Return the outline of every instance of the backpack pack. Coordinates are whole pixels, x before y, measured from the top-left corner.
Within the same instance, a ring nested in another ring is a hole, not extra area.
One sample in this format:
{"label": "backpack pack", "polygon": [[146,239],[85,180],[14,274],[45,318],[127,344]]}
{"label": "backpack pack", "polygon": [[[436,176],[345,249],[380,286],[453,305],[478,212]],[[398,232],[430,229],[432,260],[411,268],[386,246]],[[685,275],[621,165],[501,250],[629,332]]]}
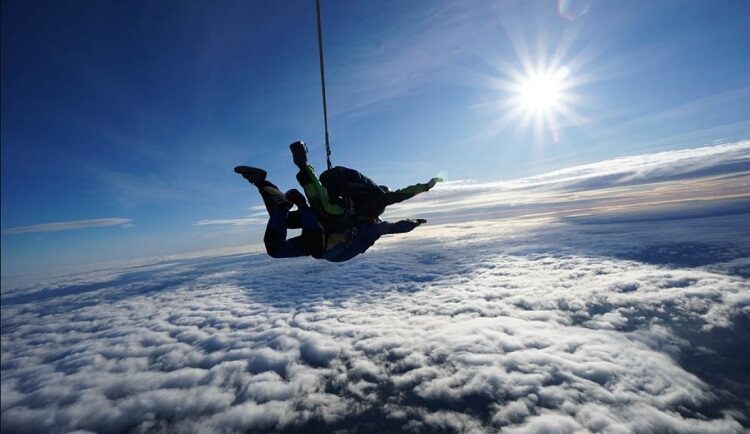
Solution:
{"label": "backpack pack", "polygon": [[375,199],[385,194],[387,190],[380,186],[370,179],[356,170],[341,166],[336,166],[321,173],[319,178],[321,183],[326,189],[330,198],[341,197],[346,201],[351,203],[355,211],[362,212],[368,209],[367,205],[371,203]]}

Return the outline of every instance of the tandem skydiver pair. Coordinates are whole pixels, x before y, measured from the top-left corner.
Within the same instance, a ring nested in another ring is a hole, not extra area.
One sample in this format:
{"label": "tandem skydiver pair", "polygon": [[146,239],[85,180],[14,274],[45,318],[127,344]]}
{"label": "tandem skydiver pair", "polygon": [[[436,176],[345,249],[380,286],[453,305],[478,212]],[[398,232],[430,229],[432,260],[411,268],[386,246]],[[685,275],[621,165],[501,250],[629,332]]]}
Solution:
{"label": "tandem skydiver pair", "polygon": [[[435,177],[426,183],[420,183],[394,191],[377,184],[356,170],[338,166],[325,170],[318,179],[307,158],[307,147],[303,141],[295,141],[290,146],[294,163],[300,169],[296,176],[304,191],[304,195],[295,189],[283,193],[272,183],[266,179],[266,170],[245,166],[238,166],[233,170],[258,188],[269,215],[269,219],[264,236],[264,243],[268,254],[275,258],[284,258],[308,256],[333,262],[343,262],[363,253],[383,235],[409,232],[427,221],[423,219],[407,219],[392,223],[380,220],[380,216],[388,205],[403,201],[429,190],[443,179]],[[301,235],[287,240],[287,229],[302,229]]]}

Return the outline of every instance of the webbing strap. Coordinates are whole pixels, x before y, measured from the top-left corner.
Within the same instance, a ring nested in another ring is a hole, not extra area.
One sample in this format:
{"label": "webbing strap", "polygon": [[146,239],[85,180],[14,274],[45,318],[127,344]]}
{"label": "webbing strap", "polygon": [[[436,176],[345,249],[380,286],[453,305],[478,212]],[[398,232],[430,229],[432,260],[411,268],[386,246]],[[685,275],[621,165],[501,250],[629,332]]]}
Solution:
{"label": "webbing strap", "polygon": [[320,0],[316,0],[317,22],[318,47],[319,49],[319,58],[321,81],[324,122],[325,134],[326,156],[328,169],[332,169],[332,164],[330,159],[331,151],[329,140],[328,124],[327,117],[327,108],[326,93],[324,69],[324,61],[322,37],[320,6]]}

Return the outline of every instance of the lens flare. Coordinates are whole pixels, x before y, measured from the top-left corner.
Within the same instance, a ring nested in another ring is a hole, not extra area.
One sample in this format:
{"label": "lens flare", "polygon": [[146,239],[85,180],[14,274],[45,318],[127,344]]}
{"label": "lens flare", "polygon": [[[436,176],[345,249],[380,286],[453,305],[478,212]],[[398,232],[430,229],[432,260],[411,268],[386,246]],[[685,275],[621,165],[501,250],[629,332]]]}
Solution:
{"label": "lens flare", "polygon": [[575,20],[588,12],[591,5],[591,0],[558,0],[558,11],[559,15],[571,21]]}

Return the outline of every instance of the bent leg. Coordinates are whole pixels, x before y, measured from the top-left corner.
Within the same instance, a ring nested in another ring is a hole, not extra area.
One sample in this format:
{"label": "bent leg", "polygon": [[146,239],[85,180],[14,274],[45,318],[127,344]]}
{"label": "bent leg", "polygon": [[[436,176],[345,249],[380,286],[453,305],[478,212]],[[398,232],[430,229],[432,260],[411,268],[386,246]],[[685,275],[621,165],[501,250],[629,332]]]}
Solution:
{"label": "bent leg", "polygon": [[275,185],[270,182],[264,180],[255,184],[263,200],[265,206],[270,217],[277,209],[283,209],[288,211],[294,204],[286,198],[285,194],[280,191]]}
{"label": "bent leg", "polygon": [[266,229],[264,237],[264,242],[268,255],[275,258],[284,258],[304,256],[310,255],[305,247],[305,241],[302,236],[295,237],[289,240],[286,239],[287,233],[286,220],[287,222],[288,211],[284,209],[277,209],[271,213]]}
{"label": "bent leg", "polygon": [[306,240],[302,236],[298,236],[285,241],[281,247],[272,254],[269,251],[269,255],[275,258],[287,258],[309,256],[306,246]]}
{"label": "bent leg", "polygon": [[290,211],[286,219],[286,227],[289,229],[299,229],[303,227],[302,222],[299,211],[295,210],[296,211]]}

